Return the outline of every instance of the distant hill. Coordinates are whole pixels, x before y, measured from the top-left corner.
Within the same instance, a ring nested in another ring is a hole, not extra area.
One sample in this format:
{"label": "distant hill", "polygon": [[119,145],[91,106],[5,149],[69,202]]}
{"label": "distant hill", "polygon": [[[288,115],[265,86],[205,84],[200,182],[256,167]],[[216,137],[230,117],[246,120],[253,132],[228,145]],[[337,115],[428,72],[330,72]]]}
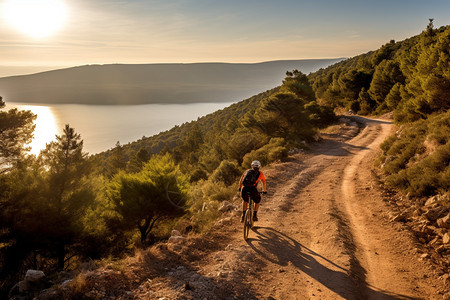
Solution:
{"label": "distant hill", "polygon": [[306,74],[317,71],[344,59],[289,60],[247,64],[241,63],[203,63],[181,64],[125,64],[89,65],[43,72],[35,74],[0,78],[0,95],[8,102],[42,103],[51,104],[102,104],[107,105],[122,104],[181,103],[210,102],[231,102],[243,99],[280,85],[286,71],[296,69],[300,70]]}

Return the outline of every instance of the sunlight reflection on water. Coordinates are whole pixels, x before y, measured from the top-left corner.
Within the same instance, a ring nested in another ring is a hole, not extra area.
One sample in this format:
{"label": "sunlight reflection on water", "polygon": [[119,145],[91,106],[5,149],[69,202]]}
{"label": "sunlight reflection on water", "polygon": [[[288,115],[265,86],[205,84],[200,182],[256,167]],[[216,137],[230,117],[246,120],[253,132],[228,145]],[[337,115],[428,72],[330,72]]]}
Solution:
{"label": "sunlight reflection on water", "polygon": [[34,136],[32,142],[27,146],[31,146],[30,154],[38,155],[40,151],[46,147],[46,144],[54,140],[56,135],[59,134],[59,129],[57,125],[57,121],[51,107],[47,106],[25,105],[18,105],[17,107],[22,110],[29,110],[33,113],[37,115],[35,122],[35,126]]}

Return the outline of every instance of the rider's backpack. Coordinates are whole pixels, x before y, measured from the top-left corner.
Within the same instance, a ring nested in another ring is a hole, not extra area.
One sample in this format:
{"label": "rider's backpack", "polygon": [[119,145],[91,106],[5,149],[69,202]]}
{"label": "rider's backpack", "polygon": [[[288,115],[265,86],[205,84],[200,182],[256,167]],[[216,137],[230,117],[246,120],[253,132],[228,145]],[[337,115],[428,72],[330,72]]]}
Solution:
{"label": "rider's backpack", "polygon": [[246,186],[255,186],[256,182],[258,179],[260,175],[260,172],[256,170],[252,169],[249,169],[246,173],[246,174],[243,180],[243,185]]}

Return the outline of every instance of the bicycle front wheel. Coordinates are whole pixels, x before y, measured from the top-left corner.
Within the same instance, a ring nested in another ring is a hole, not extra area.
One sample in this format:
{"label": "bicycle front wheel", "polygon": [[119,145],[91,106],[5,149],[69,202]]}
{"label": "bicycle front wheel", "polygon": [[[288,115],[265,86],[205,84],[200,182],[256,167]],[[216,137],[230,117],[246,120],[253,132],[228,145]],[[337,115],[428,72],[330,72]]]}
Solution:
{"label": "bicycle front wheel", "polygon": [[244,217],[244,221],[243,232],[244,240],[247,240],[248,238],[249,232],[252,225],[252,219],[251,212],[248,208],[247,210]]}

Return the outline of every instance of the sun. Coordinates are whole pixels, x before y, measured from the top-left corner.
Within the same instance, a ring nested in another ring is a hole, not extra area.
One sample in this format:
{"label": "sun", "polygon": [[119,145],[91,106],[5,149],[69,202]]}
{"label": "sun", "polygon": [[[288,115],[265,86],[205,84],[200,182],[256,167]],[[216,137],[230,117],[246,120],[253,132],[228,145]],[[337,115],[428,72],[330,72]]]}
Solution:
{"label": "sun", "polygon": [[19,31],[33,38],[40,38],[47,37],[55,33],[65,23],[67,16],[67,8],[65,4],[62,0],[5,0],[3,3],[3,16],[9,24]]}

